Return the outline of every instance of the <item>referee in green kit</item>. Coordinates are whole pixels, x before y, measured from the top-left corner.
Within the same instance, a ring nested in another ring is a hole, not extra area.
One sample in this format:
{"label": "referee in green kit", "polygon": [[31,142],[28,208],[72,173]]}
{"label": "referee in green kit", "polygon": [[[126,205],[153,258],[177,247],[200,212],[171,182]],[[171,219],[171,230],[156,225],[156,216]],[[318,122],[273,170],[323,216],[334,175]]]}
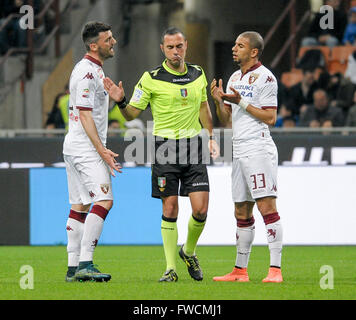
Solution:
{"label": "referee in green kit", "polygon": [[152,162],[152,197],[161,199],[163,210],[161,230],[167,267],[159,282],[175,282],[179,279],[176,270],[177,245],[178,237],[177,223],[178,213],[178,196],[189,196],[192,209],[192,215],[189,221],[187,238],[185,244],[179,249],[179,255],[186,264],[191,277],[200,282],[203,278],[203,274],[196,255],[196,249],[197,243],[206,223],[209,199],[209,182],[206,164],[204,160],[202,140],[199,134],[203,126],[209,133],[209,151],[212,158],[217,158],[221,153],[213,135],[212,117],[206,93],[207,82],[203,69],[197,65],[186,63],[185,59],[187,48],[187,41],[184,34],[179,29],[171,27],[163,33],[160,46],[165,58],[164,63],[150,72],[145,72],[136,86],[131,101],[127,103],[122,83],[115,85],[111,79],[105,78],[103,83],[111,98],[116,101],[124,117],[129,121],[135,119],[150,104],[154,122],[153,132],[155,148],[155,158]]}

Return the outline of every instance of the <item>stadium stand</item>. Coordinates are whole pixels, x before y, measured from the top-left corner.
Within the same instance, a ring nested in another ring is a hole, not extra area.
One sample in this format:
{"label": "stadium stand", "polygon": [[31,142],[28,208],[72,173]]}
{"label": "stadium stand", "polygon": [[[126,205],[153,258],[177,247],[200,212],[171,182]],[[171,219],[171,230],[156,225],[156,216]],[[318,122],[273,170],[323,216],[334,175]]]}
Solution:
{"label": "stadium stand", "polygon": [[281,76],[281,82],[288,88],[289,88],[298,83],[302,80],[303,76],[302,71],[301,69],[293,68],[292,70],[288,72],[284,72]]}
{"label": "stadium stand", "polygon": [[343,74],[344,74],[347,68],[348,59],[349,55],[353,53],[356,49],[354,46],[337,46],[333,48],[331,52],[331,56],[328,62],[328,70],[330,74],[334,74],[339,72]]}
{"label": "stadium stand", "polygon": [[320,50],[324,57],[327,62],[330,58],[331,54],[331,48],[327,46],[311,46],[313,47],[307,46],[309,47],[300,47],[299,51],[298,52],[298,60],[299,60],[304,56],[307,51],[314,50]]}

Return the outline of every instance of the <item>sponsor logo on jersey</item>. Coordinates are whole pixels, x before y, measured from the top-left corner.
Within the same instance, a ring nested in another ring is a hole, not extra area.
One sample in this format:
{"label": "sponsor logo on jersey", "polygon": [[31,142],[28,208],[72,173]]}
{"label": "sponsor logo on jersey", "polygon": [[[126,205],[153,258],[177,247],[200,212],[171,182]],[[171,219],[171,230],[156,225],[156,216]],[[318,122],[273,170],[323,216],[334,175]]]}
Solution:
{"label": "sponsor logo on jersey", "polygon": [[79,117],[74,115],[74,114],[72,111],[69,116],[69,119],[72,121],[78,122],[79,121]]}
{"label": "sponsor logo on jersey", "polygon": [[89,98],[90,89],[89,91],[89,89],[85,89],[84,88],[82,97],[85,98]]}
{"label": "sponsor logo on jersey", "polygon": [[197,183],[193,183],[192,186],[194,187],[205,186],[209,186],[209,183],[205,182],[201,182]]}
{"label": "sponsor logo on jersey", "polygon": [[231,78],[231,82],[235,82],[240,80],[241,76],[241,72],[236,74]]}
{"label": "sponsor logo on jersey", "polygon": [[92,247],[95,248],[96,248],[98,243],[98,239],[94,239],[96,240],[92,241]]}
{"label": "sponsor logo on jersey", "polygon": [[101,68],[99,68],[98,71],[99,78],[102,79],[104,78],[104,76],[103,72]]}
{"label": "sponsor logo on jersey", "polygon": [[87,75],[82,79],[87,79],[91,80],[95,78],[94,77],[93,74],[88,72]]}
{"label": "sponsor logo on jersey", "polygon": [[133,95],[132,100],[132,102],[136,103],[140,102],[141,99],[143,95],[143,91],[137,88],[136,88]]}
{"label": "sponsor logo on jersey", "polygon": [[191,79],[189,78],[175,78],[171,81],[173,81],[173,83],[184,82],[191,82]]}
{"label": "sponsor logo on jersey", "polygon": [[273,237],[275,240],[276,236],[276,230],[270,229],[268,229],[267,234],[268,232],[268,237]]}
{"label": "sponsor logo on jersey", "polygon": [[272,84],[274,81],[274,79],[270,76],[268,76],[266,82],[267,83],[271,82]]}
{"label": "sponsor logo on jersey", "polygon": [[250,85],[251,86],[240,84],[242,85],[235,85],[234,88],[236,90],[243,90],[250,91],[254,91],[254,86]]}

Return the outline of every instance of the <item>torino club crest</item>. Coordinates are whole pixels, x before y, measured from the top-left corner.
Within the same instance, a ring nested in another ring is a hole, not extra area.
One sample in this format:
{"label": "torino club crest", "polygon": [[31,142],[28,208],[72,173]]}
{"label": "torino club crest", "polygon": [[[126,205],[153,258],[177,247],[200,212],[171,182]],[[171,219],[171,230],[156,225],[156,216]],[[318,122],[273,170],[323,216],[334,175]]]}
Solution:
{"label": "torino club crest", "polygon": [[107,184],[103,184],[100,186],[102,191],[104,194],[108,194],[109,190],[110,190],[110,186]]}
{"label": "torino club crest", "polygon": [[253,73],[252,73],[249,78],[249,84],[251,85],[256,82],[259,77],[259,74]]}

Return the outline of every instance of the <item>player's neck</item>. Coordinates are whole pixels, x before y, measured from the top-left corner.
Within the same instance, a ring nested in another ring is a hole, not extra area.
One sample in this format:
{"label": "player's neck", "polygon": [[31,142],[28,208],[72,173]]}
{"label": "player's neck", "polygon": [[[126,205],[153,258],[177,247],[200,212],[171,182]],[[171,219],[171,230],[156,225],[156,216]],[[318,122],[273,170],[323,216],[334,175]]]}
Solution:
{"label": "player's neck", "polygon": [[87,52],[86,55],[87,56],[91,58],[92,59],[93,59],[92,61],[100,65],[101,66],[103,66],[104,62],[100,57],[98,54],[91,52]]}
{"label": "player's neck", "polygon": [[241,66],[240,65],[242,74],[245,74],[246,73],[256,65],[259,64],[259,60],[258,59],[254,59]]}

